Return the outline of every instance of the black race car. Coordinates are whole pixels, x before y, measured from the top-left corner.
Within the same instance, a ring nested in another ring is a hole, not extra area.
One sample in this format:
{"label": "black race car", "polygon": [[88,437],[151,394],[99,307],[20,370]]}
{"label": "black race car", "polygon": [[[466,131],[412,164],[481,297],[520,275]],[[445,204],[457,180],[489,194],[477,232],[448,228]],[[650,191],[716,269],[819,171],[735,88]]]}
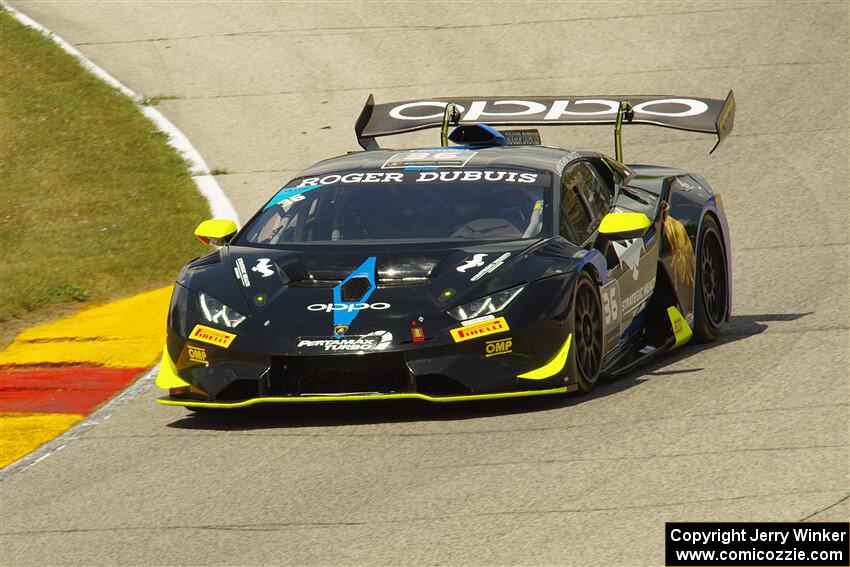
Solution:
{"label": "black race car", "polygon": [[[435,99],[375,105],[371,95],[355,127],[363,150],[317,163],[281,188],[239,231],[233,221],[204,221],[195,235],[219,249],[186,265],[176,280],[168,317],[167,339],[157,383],[169,393],[159,403],[197,408],[230,408],[265,402],[294,402],[404,398],[449,401],[590,391],[601,376],[622,373],[689,340],[712,341],[729,316],[731,303],[730,238],[720,198],[698,174],[680,169],[623,163],[619,129],[623,123],[641,123],[716,134],[720,143],[732,130],[735,106],[731,91],[725,100],[673,97],[568,97]],[[614,124],[615,157],[541,146],[539,132],[527,125]],[[440,126],[440,147],[402,150],[379,149],[376,137]],[[525,129],[495,129],[514,124]]]}

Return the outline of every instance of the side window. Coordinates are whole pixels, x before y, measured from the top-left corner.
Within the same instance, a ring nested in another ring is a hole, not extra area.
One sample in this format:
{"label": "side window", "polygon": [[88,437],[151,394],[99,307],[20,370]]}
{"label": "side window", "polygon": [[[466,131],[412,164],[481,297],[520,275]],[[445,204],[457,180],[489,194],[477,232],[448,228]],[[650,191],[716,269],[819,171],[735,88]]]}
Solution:
{"label": "side window", "polygon": [[581,244],[595,231],[602,217],[611,207],[611,190],[592,171],[590,166],[584,161],[567,166],[562,174],[561,195],[561,213],[560,234],[575,244]]}
{"label": "side window", "polygon": [[593,167],[589,167],[592,171],[593,182],[587,200],[593,214],[597,223],[600,222],[602,217],[609,212],[613,204],[613,198],[614,194],[612,188],[613,177],[606,178],[598,168]]}

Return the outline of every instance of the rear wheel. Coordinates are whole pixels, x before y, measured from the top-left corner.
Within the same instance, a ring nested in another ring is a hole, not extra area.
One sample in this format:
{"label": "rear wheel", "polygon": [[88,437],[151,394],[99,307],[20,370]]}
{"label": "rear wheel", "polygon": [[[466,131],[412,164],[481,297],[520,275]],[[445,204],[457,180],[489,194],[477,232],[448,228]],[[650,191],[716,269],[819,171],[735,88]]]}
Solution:
{"label": "rear wheel", "polygon": [[720,329],[725,320],[728,302],[728,293],[726,261],[721,233],[714,218],[709,215],[704,218],[699,238],[699,248],[695,281],[694,340],[698,342],[716,341]]}
{"label": "rear wheel", "polygon": [[581,393],[589,392],[596,384],[601,367],[602,355],[602,329],[601,310],[598,290],[593,279],[584,271],[579,277],[575,288],[574,305],[574,333],[572,350],[574,354],[578,388]]}

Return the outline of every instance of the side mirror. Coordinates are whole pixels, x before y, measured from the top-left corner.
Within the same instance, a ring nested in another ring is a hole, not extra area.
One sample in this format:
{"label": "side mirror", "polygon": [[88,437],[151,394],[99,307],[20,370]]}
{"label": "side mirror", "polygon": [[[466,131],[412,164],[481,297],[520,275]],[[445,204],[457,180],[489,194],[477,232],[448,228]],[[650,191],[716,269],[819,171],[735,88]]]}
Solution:
{"label": "side mirror", "polygon": [[225,246],[238,230],[235,222],[231,220],[215,219],[203,221],[196,227],[194,234],[202,243],[214,246]]}
{"label": "side mirror", "polygon": [[642,237],[648,230],[652,223],[649,217],[642,213],[630,212],[625,212],[621,213],[610,213],[603,217],[598,230],[600,235],[602,235],[608,240],[618,240]]}

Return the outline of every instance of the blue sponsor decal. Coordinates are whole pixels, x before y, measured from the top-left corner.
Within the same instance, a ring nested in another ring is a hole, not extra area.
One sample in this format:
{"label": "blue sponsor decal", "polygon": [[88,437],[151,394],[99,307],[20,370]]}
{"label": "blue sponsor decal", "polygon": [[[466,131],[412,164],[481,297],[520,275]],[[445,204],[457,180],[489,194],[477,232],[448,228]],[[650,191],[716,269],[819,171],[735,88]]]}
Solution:
{"label": "blue sponsor decal", "polygon": [[283,188],[264,206],[263,211],[281,202],[321,186],[320,184],[298,187]]}
{"label": "blue sponsor decal", "polygon": [[[346,306],[346,309],[338,310],[333,311],[334,338],[337,339],[342,337],[344,333],[337,333],[336,330],[339,326],[349,327],[358,314],[360,310],[354,308],[357,304],[366,303],[376,288],[375,274],[376,268],[376,257],[368,257],[368,258],[339,284],[333,290],[333,301],[335,305],[338,304]],[[350,280],[358,277],[363,278],[367,278],[370,284],[369,289],[356,301],[347,302],[342,300],[342,287]]]}

